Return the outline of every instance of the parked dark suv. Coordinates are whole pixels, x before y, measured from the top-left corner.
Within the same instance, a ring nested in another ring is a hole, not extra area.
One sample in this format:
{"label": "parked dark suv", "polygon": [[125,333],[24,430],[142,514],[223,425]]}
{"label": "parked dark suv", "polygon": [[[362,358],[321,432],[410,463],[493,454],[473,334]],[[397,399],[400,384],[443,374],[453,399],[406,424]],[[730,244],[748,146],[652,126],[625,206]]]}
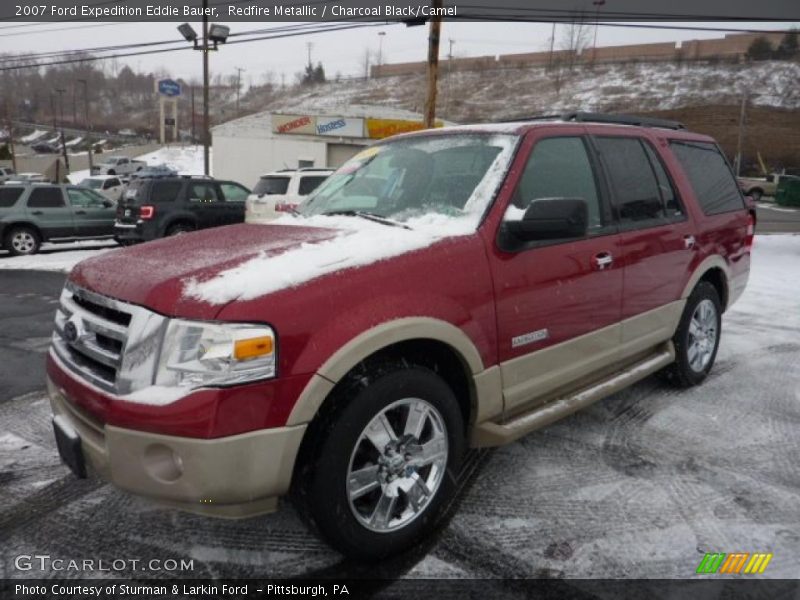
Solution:
{"label": "parked dark suv", "polygon": [[251,190],[238,183],[231,181],[222,181],[201,177],[176,176],[136,179],[131,181],[117,208],[117,218],[114,230],[116,238],[124,244],[146,241],[200,229],[243,222],[245,210],[245,201]]}
{"label": "parked dark suv", "polygon": [[66,242],[84,239],[112,238],[115,212],[114,203],[93,190],[73,185],[21,184],[0,186],[0,239],[4,248],[15,255],[28,255],[37,253],[42,242]]}

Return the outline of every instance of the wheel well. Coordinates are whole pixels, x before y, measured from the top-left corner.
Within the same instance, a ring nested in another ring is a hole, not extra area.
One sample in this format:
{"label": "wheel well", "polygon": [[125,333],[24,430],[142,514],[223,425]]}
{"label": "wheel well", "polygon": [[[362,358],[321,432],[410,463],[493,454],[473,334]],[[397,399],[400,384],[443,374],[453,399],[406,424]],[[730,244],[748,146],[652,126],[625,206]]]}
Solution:
{"label": "wheel well", "polygon": [[25,222],[13,222],[15,223],[4,224],[2,231],[2,238],[0,241],[0,243],[5,244],[5,239],[9,232],[18,227],[26,227],[33,230],[39,238],[40,241],[44,241],[45,239],[40,229],[35,225],[31,223]]}
{"label": "wheel well", "polygon": [[712,268],[703,275],[700,281],[707,281],[715,287],[719,296],[723,312],[725,311],[728,301],[728,293],[726,277],[723,271],[719,268]]}
{"label": "wheel well", "polygon": [[168,222],[164,228],[164,235],[172,228],[178,225],[187,225],[191,227],[196,227],[196,225],[191,219],[184,217],[178,217],[173,220]]}

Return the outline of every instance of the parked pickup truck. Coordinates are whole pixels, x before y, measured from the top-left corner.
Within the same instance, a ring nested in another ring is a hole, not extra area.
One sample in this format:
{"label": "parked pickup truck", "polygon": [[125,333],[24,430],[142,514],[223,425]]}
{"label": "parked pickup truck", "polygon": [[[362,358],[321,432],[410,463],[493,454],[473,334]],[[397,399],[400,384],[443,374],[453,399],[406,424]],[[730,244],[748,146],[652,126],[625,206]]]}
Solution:
{"label": "parked pickup truck", "polygon": [[[507,444],[658,372],[679,388],[706,381],[720,342],[722,317],[747,286],[756,214],[737,186],[732,170],[714,140],[665,120],[573,113],[559,119],[435,129],[388,138],[350,159],[293,212],[265,224],[240,224],[194,232],[96,256],[75,266],[60,296],[46,372],[60,457],[80,477],[91,469],[124,490],[207,516],[240,518],[277,510],[278,497],[289,493],[300,515],[333,546],[356,559],[374,561],[416,545],[432,529],[455,493],[464,449]],[[731,385],[723,372],[709,386]]]}
{"label": "parked pickup truck", "polygon": [[124,156],[111,156],[102,163],[92,166],[91,175],[121,175],[130,174],[140,170],[147,166],[146,162],[137,160]]}
{"label": "parked pickup truck", "polygon": [[754,201],[759,201],[763,196],[774,197],[777,189],[777,185],[780,177],[778,174],[772,174],[765,178],[757,178],[741,177],[737,178],[739,186],[744,194],[744,195],[752,197]]}

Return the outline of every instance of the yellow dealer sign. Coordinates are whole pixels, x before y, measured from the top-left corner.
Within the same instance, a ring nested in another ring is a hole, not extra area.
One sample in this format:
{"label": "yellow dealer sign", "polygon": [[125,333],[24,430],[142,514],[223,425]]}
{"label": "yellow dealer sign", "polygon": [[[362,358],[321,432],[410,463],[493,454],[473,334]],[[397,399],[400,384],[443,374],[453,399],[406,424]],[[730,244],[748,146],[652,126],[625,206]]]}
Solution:
{"label": "yellow dealer sign", "polygon": [[[393,135],[425,129],[424,123],[420,121],[416,121],[393,119],[379,119],[367,118],[366,125],[367,137],[374,139],[382,139]],[[434,127],[443,127],[443,122],[437,121]]]}

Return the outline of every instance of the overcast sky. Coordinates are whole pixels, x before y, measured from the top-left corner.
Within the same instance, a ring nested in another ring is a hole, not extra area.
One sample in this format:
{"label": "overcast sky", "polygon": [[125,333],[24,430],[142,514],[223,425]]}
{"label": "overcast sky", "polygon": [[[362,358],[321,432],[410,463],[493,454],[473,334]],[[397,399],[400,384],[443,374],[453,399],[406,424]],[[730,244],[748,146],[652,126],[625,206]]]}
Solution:
{"label": "overcast sky", "polygon": [[[284,73],[287,84],[291,82],[294,74],[302,69],[307,59],[307,42],[312,43],[311,54],[313,62],[321,61],[328,75],[363,75],[365,50],[368,46],[377,57],[381,38],[383,63],[424,60],[427,55],[428,26],[407,28],[403,23],[378,27],[224,46],[211,56],[211,73],[232,74],[237,66],[243,68],[242,78],[245,85],[261,83],[266,73],[271,71],[278,83]],[[131,43],[180,39],[175,23],[106,23],[78,24],[74,23],[45,23],[8,29],[0,34],[0,52],[46,52]],[[548,49],[551,32],[550,24],[487,22],[443,22],[440,55],[446,57],[453,39],[453,55],[459,57],[536,51]],[[641,29],[601,25],[598,30],[598,46],[723,37],[723,32]],[[166,68],[173,76],[199,79],[202,73],[200,53],[185,51],[119,59],[136,70],[149,71]],[[687,27],[714,27],[736,29],[786,29],[799,23],[681,23]],[[228,23],[233,32],[283,26],[287,23]],[[556,48],[562,39],[557,29]],[[199,32],[201,24],[192,23]]]}

